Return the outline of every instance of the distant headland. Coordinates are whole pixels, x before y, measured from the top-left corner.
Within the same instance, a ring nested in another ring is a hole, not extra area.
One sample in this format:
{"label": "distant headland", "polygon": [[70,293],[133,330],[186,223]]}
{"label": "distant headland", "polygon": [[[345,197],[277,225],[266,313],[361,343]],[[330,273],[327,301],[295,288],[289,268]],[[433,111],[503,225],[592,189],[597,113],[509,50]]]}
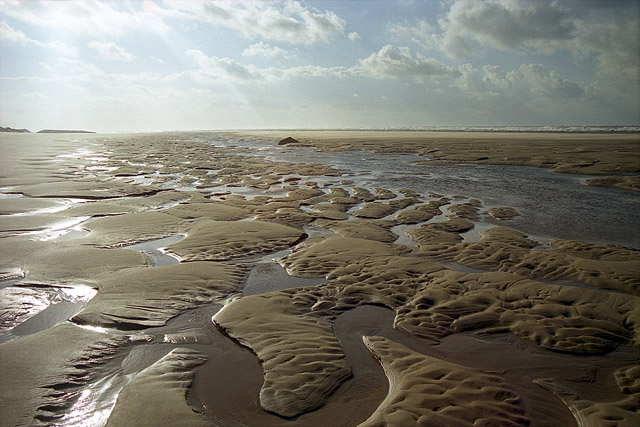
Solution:
{"label": "distant headland", "polygon": [[0,132],[22,133],[30,133],[32,132],[26,129],[16,129],[8,127],[4,127],[0,126]]}
{"label": "distant headland", "polygon": [[92,131],[78,130],[65,130],[49,129],[45,129],[37,132],[38,133],[97,133]]}
{"label": "distant headland", "polygon": [[[38,133],[97,133],[92,131],[78,130],[73,130],[51,129],[44,129],[37,132]],[[0,126],[0,132],[19,133],[33,133],[27,129],[16,129],[9,127],[4,127]]]}

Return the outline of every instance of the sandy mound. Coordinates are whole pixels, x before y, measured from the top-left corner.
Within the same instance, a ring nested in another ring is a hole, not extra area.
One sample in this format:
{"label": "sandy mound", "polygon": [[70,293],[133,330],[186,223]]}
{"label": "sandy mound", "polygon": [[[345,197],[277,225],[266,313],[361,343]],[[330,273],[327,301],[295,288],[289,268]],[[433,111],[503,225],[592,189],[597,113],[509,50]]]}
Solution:
{"label": "sandy mound", "polygon": [[529,239],[523,234],[509,229],[497,227],[481,233],[483,237],[479,242],[469,243],[443,244],[436,241],[420,244],[421,254],[427,257],[454,261],[470,267],[488,271],[500,271],[513,273],[522,276],[542,279],[567,280],[605,289],[611,289],[635,295],[640,295],[640,284],[637,279],[640,275],[640,251],[613,246],[591,245],[582,242],[560,241],[551,242],[549,250],[537,250],[538,243]]}
{"label": "sandy mound", "polygon": [[271,212],[264,212],[256,214],[256,219],[263,221],[271,222],[298,228],[302,228],[315,220],[315,216],[304,212],[297,208],[289,207],[283,207]]}
{"label": "sandy mound", "polygon": [[193,369],[205,361],[203,355],[193,350],[182,348],[176,348],[157,362],[137,374],[133,380],[123,388],[118,397],[115,405],[107,422],[106,426],[127,426],[134,425],[157,426],[175,425],[186,426],[206,426],[204,419],[190,408],[186,401],[186,393],[191,384],[193,377]]}
{"label": "sandy mound", "polygon": [[440,207],[447,205],[449,203],[448,199],[440,199],[442,200],[433,201],[407,209],[397,213],[395,217],[396,222],[400,224],[416,224],[427,221],[442,213]]}
{"label": "sandy mound", "polygon": [[345,220],[349,218],[349,215],[344,212],[349,208],[345,205],[338,205],[330,203],[328,204],[317,204],[310,207],[310,211],[314,217],[322,219],[337,220]]}
{"label": "sandy mound", "polygon": [[437,245],[443,247],[448,247],[462,241],[462,237],[458,234],[473,228],[473,223],[461,218],[449,217],[447,222],[440,222],[423,224],[420,228],[407,230],[406,235],[416,242],[419,248],[426,246]]}
{"label": "sandy mound", "polygon": [[94,200],[107,199],[128,196],[143,196],[156,194],[163,189],[149,186],[139,186],[116,182],[101,182],[94,179],[89,179],[81,181],[66,180],[62,181],[13,187],[12,190],[23,194],[28,197],[65,198],[74,198]]}
{"label": "sandy mound", "polygon": [[351,214],[357,217],[362,218],[366,218],[379,219],[387,216],[395,212],[398,210],[388,204],[379,202],[371,202],[363,205]]}
{"label": "sandy mound", "polygon": [[352,373],[339,344],[334,335],[331,323],[323,319],[307,316],[297,307],[286,293],[275,293],[271,297],[257,296],[244,297],[225,307],[214,316],[214,322],[227,334],[255,352],[263,365],[265,379],[260,394],[260,404],[266,410],[288,418],[314,409],[322,405],[330,394]]}
{"label": "sandy mound", "polygon": [[496,208],[491,208],[486,211],[487,214],[492,217],[499,220],[507,220],[520,215],[515,209],[508,207],[494,207]]}
{"label": "sandy mound", "polygon": [[640,308],[640,298],[619,294],[606,293],[575,287],[563,287],[522,280],[515,276],[500,273],[470,274],[444,271],[433,276],[429,285],[418,291],[413,299],[397,310],[396,327],[417,335],[433,335],[470,330],[480,332],[494,332],[509,331],[542,347],[573,353],[601,353],[609,351],[620,345],[638,345],[640,341],[640,317],[636,314]]}
{"label": "sandy mound", "polygon": [[[620,388],[624,395],[617,400],[609,399],[600,401],[588,400],[575,391],[573,386],[564,381],[553,379],[536,380],[535,383],[551,391],[563,401],[572,412],[580,425],[633,427],[640,423],[640,413],[638,409],[640,405],[640,395],[637,391],[633,392],[627,388]],[[619,374],[625,376],[631,371],[635,382],[639,381],[637,366],[616,371],[616,378]]]}
{"label": "sandy mound", "polygon": [[292,254],[282,259],[281,262],[290,274],[302,277],[321,277],[327,275],[336,268],[345,266],[362,259],[377,257],[383,258],[396,255],[402,255],[411,251],[404,246],[373,241],[369,240],[336,236],[326,238],[309,240],[295,248]]}
{"label": "sandy mound", "polygon": [[61,208],[65,207],[65,205],[62,201],[45,199],[35,199],[24,197],[18,197],[16,198],[0,199],[0,215],[12,215],[14,214],[31,212],[44,209]]}
{"label": "sandy mound", "polygon": [[448,207],[449,211],[461,218],[472,220],[476,220],[480,218],[479,212],[480,210],[481,202],[477,200],[473,200],[465,203],[454,204]]}
{"label": "sandy mound", "polygon": [[185,233],[186,224],[181,218],[162,212],[151,211],[99,218],[83,226],[92,232],[82,240],[88,243],[107,248],[128,245],[151,240],[159,239],[177,234]]}
{"label": "sandy mound", "polygon": [[640,191],[640,176],[609,176],[611,177],[595,178],[587,179],[586,183],[589,185],[607,187],[614,187],[631,190]]}
{"label": "sandy mound", "polygon": [[396,199],[385,203],[381,202],[372,202],[364,204],[351,214],[357,217],[362,218],[380,219],[392,214],[400,210],[419,202],[418,199],[410,198],[404,198],[402,199]]}
{"label": "sandy mound", "polygon": [[387,396],[378,409],[360,426],[403,425],[485,425],[518,426],[528,424],[518,394],[509,387],[503,378],[420,354],[382,337],[363,337],[364,342],[371,352],[380,362],[389,380],[390,388]]}
{"label": "sandy mound", "polygon": [[88,283],[95,286],[101,275],[109,274],[120,269],[143,266],[147,265],[147,258],[142,254],[131,250],[121,249],[104,249],[85,246],[65,245],[61,243],[36,241],[5,238],[0,248],[0,263],[4,269],[19,268],[27,274],[23,282],[27,283],[60,284],[74,285],[80,283]]}
{"label": "sandy mound", "polygon": [[249,217],[247,210],[237,207],[226,205],[222,203],[182,203],[167,209],[162,212],[183,219],[193,220],[205,218],[220,221],[232,221],[242,219]]}
{"label": "sandy mound", "polygon": [[305,235],[301,230],[278,224],[256,221],[219,221],[203,220],[197,222],[188,231],[187,237],[183,240],[168,247],[167,251],[178,256],[185,261],[204,261],[208,260],[217,261],[247,256],[265,252],[274,251],[292,246]]}
{"label": "sandy mound", "polygon": [[372,240],[389,243],[393,242],[399,237],[388,229],[394,224],[387,221],[363,220],[337,221],[323,220],[316,220],[315,225],[324,228],[331,230],[343,237],[347,237]]}
{"label": "sandy mound", "polygon": [[92,299],[84,310],[72,318],[75,323],[107,327],[136,328],[162,326],[172,317],[187,309],[192,308],[199,304],[209,303],[238,291],[244,277],[244,270],[237,266],[211,262],[193,262],[162,267],[132,269],[111,275],[99,283],[99,293]]}

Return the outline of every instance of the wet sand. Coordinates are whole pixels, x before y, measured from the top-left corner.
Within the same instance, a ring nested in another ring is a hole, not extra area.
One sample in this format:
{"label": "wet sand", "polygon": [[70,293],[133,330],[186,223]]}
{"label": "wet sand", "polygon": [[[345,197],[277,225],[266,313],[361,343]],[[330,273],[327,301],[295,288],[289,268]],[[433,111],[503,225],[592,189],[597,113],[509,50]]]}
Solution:
{"label": "wet sand", "polygon": [[[0,359],[1,425],[205,425],[324,426],[425,425],[637,425],[640,421],[640,254],[638,241],[625,246],[557,238],[543,239],[518,231],[518,219],[528,214],[522,207],[490,204],[473,194],[438,194],[395,187],[370,186],[356,174],[335,164],[295,163],[276,158],[307,146],[324,153],[358,150],[384,156],[412,153],[411,162],[442,165],[503,164],[541,167],[589,176],[585,183],[621,191],[638,190],[640,143],[637,135],[615,135],[307,131],[97,135],[1,135],[0,186]],[[290,135],[300,141],[275,149],[278,140]]]}

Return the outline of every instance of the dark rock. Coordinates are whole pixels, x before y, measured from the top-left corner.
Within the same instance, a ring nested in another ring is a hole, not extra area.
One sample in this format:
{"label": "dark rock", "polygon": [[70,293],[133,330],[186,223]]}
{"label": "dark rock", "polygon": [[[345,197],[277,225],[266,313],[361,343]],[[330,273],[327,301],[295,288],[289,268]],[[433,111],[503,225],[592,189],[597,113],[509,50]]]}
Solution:
{"label": "dark rock", "polygon": [[288,137],[283,139],[278,142],[278,145],[285,145],[294,143],[298,144],[301,143],[297,140],[291,137]]}

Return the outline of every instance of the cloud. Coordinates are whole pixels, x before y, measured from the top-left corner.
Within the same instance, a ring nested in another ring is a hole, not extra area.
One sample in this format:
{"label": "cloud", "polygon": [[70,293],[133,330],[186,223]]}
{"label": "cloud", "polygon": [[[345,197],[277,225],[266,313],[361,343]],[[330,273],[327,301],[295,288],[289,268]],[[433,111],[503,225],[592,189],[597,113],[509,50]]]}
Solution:
{"label": "cloud", "polygon": [[156,14],[142,11],[120,10],[118,6],[129,9],[131,4],[123,2],[117,2],[109,3],[96,0],[74,0],[62,1],[33,0],[29,1],[12,1],[2,3],[2,13],[16,20],[38,26],[52,28],[69,33],[121,35],[133,31],[149,31],[159,33],[164,33],[170,28],[163,21],[160,9]]}
{"label": "cloud", "polygon": [[281,70],[282,72],[280,76],[283,78],[294,77],[310,77],[315,78],[332,77],[343,78],[360,74],[360,73],[357,67],[353,67],[349,68],[345,67],[327,67],[312,65],[304,65]]}
{"label": "cloud", "polygon": [[499,98],[509,98],[523,103],[527,100],[550,101],[563,104],[580,101],[588,91],[585,84],[561,78],[555,71],[549,70],[541,64],[522,64],[517,69],[507,72],[503,71],[501,67],[489,65],[485,66],[480,70],[475,69],[470,64],[460,67],[461,78],[451,85],[457,87],[467,94],[476,98],[484,99]]}
{"label": "cloud", "polygon": [[37,92],[27,92],[29,93],[24,93],[20,95],[22,98],[35,101],[49,99],[50,97],[41,93]]}
{"label": "cloud", "polygon": [[448,13],[439,23],[442,32],[441,41],[443,50],[456,56],[468,54],[472,43],[476,42],[481,46],[489,46],[499,49],[518,52],[535,51],[549,51],[559,42],[567,41],[574,37],[576,26],[568,9],[564,8],[557,2],[542,0],[534,2],[522,0],[489,0],[481,2],[470,0],[463,0],[453,3]]}
{"label": "cloud", "polygon": [[438,49],[451,58],[462,59],[490,49],[512,52],[519,54],[552,54],[561,50],[570,53],[577,62],[593,57],[597,63],[598,76],[615,79],[621,85],[640,84],[640,54],[638,48],[640,41],[640,22],[637,2],[569,0],[560,1],[544,0],[535,1],[521,0],[453,0],[446,14],[433,25],[424,20],[390,24],[386,30],[399,39],[417,44],[426,49]]}
{"label": "cloud", "polygon": [[195,80],[204,80],[219,79],[226,80],[230,79],[240,81],[262,80],[270,77],[268,70],[260,69],[252,65],[245,65],[229,58],[222,58],[214,56],[209,57],[199,50],[193,49],[186,51],[186,55],[194,60],[202,69],[191,74]]}
{"label": "cloud", "polygon": [[355,41],[361,38],[359,34],[357,32],[353,31],[353,32],[348,33],[347,37],[352,41]]}
{"label": "cloud", "polygon": [[297,1],[278,2],[260,1],[207,1],[203,2],[168,3],[168,6],[181,13],[184,18],[203,20],[207,22],[228,27],[238,31],[247,37],[256,37],[261,39],[281,41],[293,44],[300,44],[309,45],[320,42],[328,42],[332,36],[345,34],[345,21],[331,11],[321,11],[303,6]]}
{"label": "cloud", "polygon": [[129,61],[133,60],[135,57],[134,55],[126,51],[120,47],[116,43],[110,42],[100,42],[94,40],[89,43],[88,47],[97,51],[101,57],[108,60]]}
{"label": "cloud", "polygon": [[365,77],[379,79],[407,79],[419,82],[435,79],[442,77],[455,78],[461,75],[459,71],[443,64],[434,59],[418,54],[413,55],[407,47],[394,48],[390,44],[350,67],[328,67],[316,65],[306,65],[284,68],[267,67],[262,68],[249,64],[243,64],[233,59],[209,56],[198,50],[187,50],[186,55],[197,63],[201,69],[189,72],[192,79],[203,82],[214,80],[231,79],[235,81],[275,82],[297,77],[308,78],[318,78],[335,77],[339,78],[358,77]]}
{"label": "cloud", "polygon": [[451,77],[457,77],[461,74],[456,70],[432,58],[428,58],[418,53],[412,54],[409,48],[405,47],[394,48],[392,45],[387,45],[363,60],[360,60],[360,64],[364,73],[376,78],[410,78],[418,81],[422,81],[436,77],[446,76]]}
{"label": "cloud", "polygon": [[390,23],[387,27],[388,32],[397,37],[404,40],[408,40],[421,46],[427,49],[434,47],[434,44],[437,43],[436,36],[436,29],[425,20],[423,19],[413,23],[406,22],[400,23]]}
{"label": "cloud", "polygon": [[42,42],[29,37],[24,33],[13,28],[4,21],[0,22],[0,40],[12,43],[35,46],[53,51],[60,55],[68,57],[76,57],[78,53],[77,49],[69,46],[60,41]]}
{"label": "cloud", "polygon": [[294,53],[276,46],[272,46],[268,44],[261,41],[260,42],[253,44],[243,51],[242,54],[244,56],[263,56],[269,58],[273,58],[277,56],[281,56],[285,58],[290,58],[294,56]]}
{"label": "cloud", "polygon": [[0,40],[6,41],[14,43],[31,43],[35,41],[26,36],[23,32],[16,30],[9,25],[3,20],[0,24]]}
{"label": "cloud", "polygon": [[578,61],[591,55],[595,56],[598,74],[603,77],[612,78],[625,85],[629,84],[640,85],[640,52],[638,48],[640,44],[640,20],[637,2],[634,7],[614,7],[619,3],[624,6],[621,2],[606,2],[598,8],[583,10],[584,15],[576,20],[576,37],[573,42],[572,51]]}

